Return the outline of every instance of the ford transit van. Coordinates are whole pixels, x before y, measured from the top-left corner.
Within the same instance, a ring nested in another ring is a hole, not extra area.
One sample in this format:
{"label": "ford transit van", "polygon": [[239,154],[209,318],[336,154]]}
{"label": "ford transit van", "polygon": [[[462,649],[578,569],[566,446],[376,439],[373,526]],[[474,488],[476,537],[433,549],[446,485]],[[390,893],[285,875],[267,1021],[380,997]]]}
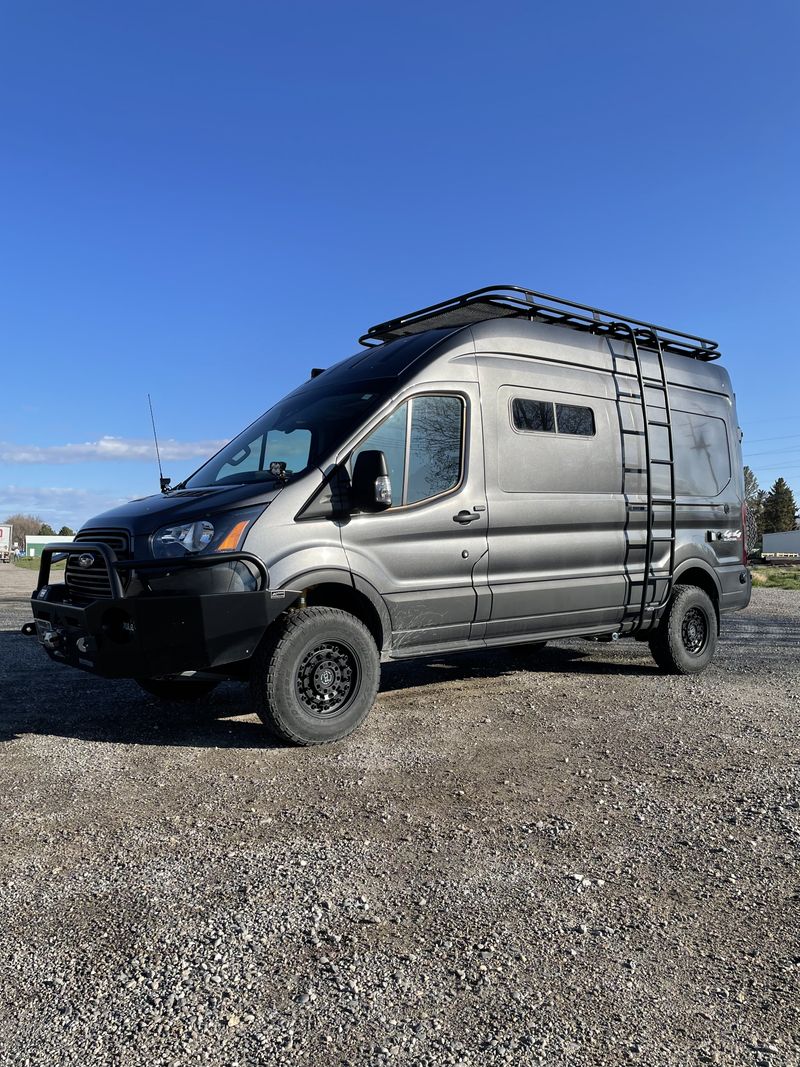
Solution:
{"label": "ford transit van", "polygon": [[[35,622],[27,625],[54,661],[113,678],[135,678],[147,692],[165,700],[197,699],[225,677],[250,681],[251,706],[279,738],[307,746],[343,738],[362,722],[375,700],[383,661],[577,637],[645,640],[662,670],[687,674],[703,670],[714,654],[723,615],[748,605],[751,579],[746,565],[743,469],[734,396],[716,342],[514,286],[480,289],[374,326],[364,334],[360,352],[312,375],[180,484],[92,518],[69,546],[47,546],[32,603]],[[66,557],[64,582],[51,582],[50,564]]]}

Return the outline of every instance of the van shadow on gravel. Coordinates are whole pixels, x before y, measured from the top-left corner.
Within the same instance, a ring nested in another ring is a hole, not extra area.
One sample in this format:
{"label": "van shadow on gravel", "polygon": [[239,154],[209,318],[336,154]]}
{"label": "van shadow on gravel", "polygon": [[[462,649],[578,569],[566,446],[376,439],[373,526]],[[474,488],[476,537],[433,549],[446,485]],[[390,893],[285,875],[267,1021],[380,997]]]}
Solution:
{"label": "van shadow on gravel", "polygon": [[187,704],[159,702],[130,680],[108,680],[49,661],[35,639],[15,633],[0,632],[0,743],[27,734],[48,735],[107,743],[212,748],[277,748],[262,724],[254,719],[239,719],[250,712],[248,687],[224,682],[205,700]]}
{"label": "van shadow on gravel", "polygon": [[[208,699],[189,704],[160,703],[129,680],[107,680],[48,661],[35,639],[12,632],[0,632],[0,743],[27,734],[51,735],[106,743],[217,748],[280,748],[256,717],[243,718],[251,713],[248,686],[223,681]],[[457,680],[500,678],[523,671],[545,674],[567,672],[597,675],[649,675],[657,672],[651,663],[632,664],[601,656],[599,646],[587,644],[583,647],[514,648],[469,652],[451,656],[383,664],[380,692],[387,693]]]}
{"label": "van shadow on gravel", "polygon": [[543,674],[568,672],[578,674],[603,675],[653,675],[659,673],[654,663],[646,656],[644,662],[634,664],[615,658],[605,658],[602,644],[587,641],[581,646],[548,646],[540,649],[524,645],[495,649],[478,650],[411,661],[396,661],[382,666],[381,693],[430,684],[461,680],[498,678],[524,671]]}

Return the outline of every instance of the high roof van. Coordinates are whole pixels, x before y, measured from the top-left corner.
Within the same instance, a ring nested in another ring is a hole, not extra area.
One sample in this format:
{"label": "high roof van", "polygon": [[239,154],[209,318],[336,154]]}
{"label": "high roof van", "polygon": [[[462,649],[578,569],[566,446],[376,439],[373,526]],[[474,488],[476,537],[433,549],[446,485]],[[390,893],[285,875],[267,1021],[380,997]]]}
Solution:
{"label": "high roof van", "polygon": [[[108,677],[135,678],[147,692],[168,701],[201,699],[224,677],[249,680],[253,708],[278,737],[305,746],[341,739],[363,722],[379,690],[380,662],[574,637],[647,640],[656,662],[666,672],[689,674],[704,669],[715,653],[722,615],[748,605],[751,579],[746,565],[743,469],[733,390],[716,342],[514,286],[482,288],[372,327],[361,339],[362,351],[310,377],[177,486],[107,512],[88,522],[71,546],[51,545],[44,554],[29,625],[53,660]],[[66,557],[64,582],[50,582],[50,564]]]}

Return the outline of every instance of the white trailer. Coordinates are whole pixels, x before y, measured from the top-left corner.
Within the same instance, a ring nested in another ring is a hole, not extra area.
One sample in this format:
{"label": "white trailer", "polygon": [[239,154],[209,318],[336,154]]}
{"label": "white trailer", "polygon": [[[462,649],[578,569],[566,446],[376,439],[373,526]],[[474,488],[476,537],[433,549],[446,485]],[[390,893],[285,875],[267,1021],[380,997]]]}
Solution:
{"label": "white trailer", "polygon": [[787,563],[800,562],[800,530],[772,533],[765,533],[763,537],[762,558],[767,563]]}
{"label": "white trailer", "polygon": [[0,525],[0,562],[9,562],[11,559],[13,526],[6,524]]}

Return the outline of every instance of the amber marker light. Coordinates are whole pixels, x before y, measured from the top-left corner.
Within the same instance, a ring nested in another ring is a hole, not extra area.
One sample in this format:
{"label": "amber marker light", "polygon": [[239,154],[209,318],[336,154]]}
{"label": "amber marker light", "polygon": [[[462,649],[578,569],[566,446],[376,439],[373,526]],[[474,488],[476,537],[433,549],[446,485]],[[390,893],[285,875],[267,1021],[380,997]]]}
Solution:
{"label": "amber marker light", "polygon": [[244,533],[248,525],[248,520],[243,520],[235,524],[214,551],[220,552],[236,550],[239,546],[243,538]]}

